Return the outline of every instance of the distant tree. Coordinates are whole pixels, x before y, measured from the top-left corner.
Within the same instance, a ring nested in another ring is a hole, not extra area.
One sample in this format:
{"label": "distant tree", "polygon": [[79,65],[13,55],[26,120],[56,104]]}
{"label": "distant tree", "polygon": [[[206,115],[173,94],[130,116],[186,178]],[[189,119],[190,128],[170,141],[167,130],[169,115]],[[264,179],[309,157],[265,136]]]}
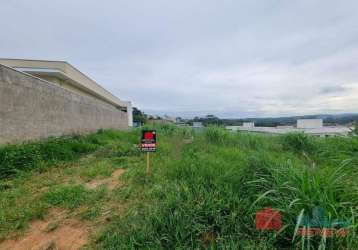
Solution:
{"label": "distant tree", "polygon": [[203,120],[204,120],[204,124],[209,125],[221,125],[222,123],[221,119],[217,117],[214,115],[209,114],[209,115],[206,116]]}
{"label": "distant tree", "polygon": [[187,121],[181,117],[176,117],[175,121],[176,119],[176,123],[184,123]]}
{"label": "distant tree", "polygon": [[210,115],[210,114],[203,117],[197,117],[197,116],[192,119],[193,120],[188,120],[188,122],[187,123],[191,125],[194,123],[192,122],[200,122],[204,125],[222,125],[224,124],[223,120],[213,115]]}
{"label": "distant tree", "polygon": [[142,124],[146,123],[147,119],[147,115],[143,112],[137,108],[135,107],[133,107],[133,122],[136,122]]}

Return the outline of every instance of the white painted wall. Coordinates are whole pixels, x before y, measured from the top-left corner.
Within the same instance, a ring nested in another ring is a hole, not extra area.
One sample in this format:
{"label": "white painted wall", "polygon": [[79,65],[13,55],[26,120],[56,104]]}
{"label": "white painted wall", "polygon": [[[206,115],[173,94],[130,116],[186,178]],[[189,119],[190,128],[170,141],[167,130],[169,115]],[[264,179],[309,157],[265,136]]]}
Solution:
{"label": "white painted wall", "polygon": [[203,127],[201,122],[193,122],[193,128],[199,128]]}
{"label": "white painted wall", "polygon": [[246,128],[251,128],[255,127],[255,126],[254,122],[243,122],[243,127]]}
{"label": "white painted wall", "polygon": [[323,120],[321,119],[298,119],[297,122],[297,128],[305,129],[318,128],[322,128],[323,126]]}
{"label": "white painted wall", "polygon": [[131,102],[128,101],[127,104],[127,111],[128,121],[128,125],[129,127],[133,127],[133,110]]}

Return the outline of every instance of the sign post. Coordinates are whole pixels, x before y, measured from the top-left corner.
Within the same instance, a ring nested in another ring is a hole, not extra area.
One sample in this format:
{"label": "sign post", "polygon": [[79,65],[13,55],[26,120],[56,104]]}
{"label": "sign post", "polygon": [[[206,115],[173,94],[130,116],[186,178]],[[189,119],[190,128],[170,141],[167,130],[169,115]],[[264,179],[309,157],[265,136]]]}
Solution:
{"label": "sign post", "polygon": [[156,150],[156,130],[142,130],[141,140],[141,144],[140,147],[142,152],[146,152],[146,165],[147,163],[146,170],[147,174],[149,175],[150,171],[150,152],[155,152]]}
{"label": "sign post", "polygon": [[147,164],[146,173],[149,174],[150,172],[150,153],[148,152],[146,152],[147,158],[146,156]]}

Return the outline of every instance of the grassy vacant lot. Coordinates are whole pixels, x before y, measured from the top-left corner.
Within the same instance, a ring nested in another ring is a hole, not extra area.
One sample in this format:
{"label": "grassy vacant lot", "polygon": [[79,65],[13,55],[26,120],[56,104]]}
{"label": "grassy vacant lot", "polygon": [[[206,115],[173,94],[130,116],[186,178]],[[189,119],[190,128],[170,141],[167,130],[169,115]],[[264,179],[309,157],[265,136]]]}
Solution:
{"label": "grassy vacant lot", "polygon": [[[144,157],[134,145],[138,143],[139,131],[124,132],[102,131],[89,136],[52,140],[46,142],[0,148],[1,179],[0,184],[0,239],[10,238],[25,231],[31,221],[43,218],[54,208],[65,210],[68,215],[81,221],[92,229],[91,236],[85,249],[319,249],[358,249],[358,138],[313,138],[298,134],[282,136],[270,136],[227,132],[222,129],[213,127],[196,134],[189,130],[163,126],[158,129],[158,152],[152,154],[152,172],[149,177],[145,175]],[[308,238],[297,235],[297,223],[317,207],[324,209],[327,219],[347,222],[348,235],[344,237],[329,237],[313,236]],[[281,231],[256,231],[255,226],[255,213],[265,207],[270,207],[281,212],[282,226]],[[104,184],[90,190],[85,184],[94,180],[106,179],[118,168],[126,170],[119,178],[121,184],[112,189]]]}

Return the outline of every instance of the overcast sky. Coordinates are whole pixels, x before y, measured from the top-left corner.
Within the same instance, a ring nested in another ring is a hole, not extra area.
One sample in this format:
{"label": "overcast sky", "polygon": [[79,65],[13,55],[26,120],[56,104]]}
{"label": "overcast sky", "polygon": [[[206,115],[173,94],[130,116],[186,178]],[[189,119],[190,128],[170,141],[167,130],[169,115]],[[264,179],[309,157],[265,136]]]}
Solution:
{"label": "overcast sky", "polygon": [[221,117],[275,116],[326,113],[358,112],[358,1],[302,0],[249,0],[245,1],[233,0],[179,0],[175,1],[161,0],[125,0],[100,1],[82,0],[3,0],[0,9],[1,32],[0,39],[0,57],[66,60],[121,99],[132,101],[134,105],[151,114],[171,114],[185,116],[215,114]]}

